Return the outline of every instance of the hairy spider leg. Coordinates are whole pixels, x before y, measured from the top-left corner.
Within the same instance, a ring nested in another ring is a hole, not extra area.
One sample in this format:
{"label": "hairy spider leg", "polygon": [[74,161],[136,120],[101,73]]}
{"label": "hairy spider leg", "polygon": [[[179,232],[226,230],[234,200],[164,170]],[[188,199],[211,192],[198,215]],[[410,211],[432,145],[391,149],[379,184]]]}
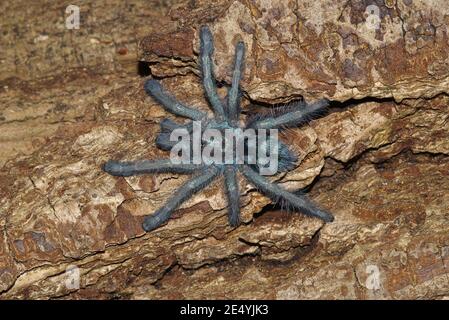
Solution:
{"label": "hairy spider leg", "polygon": [[221,171],[220,169],[214,166],[210,166],[203,171],[205,172],[194,177],[181,186],[168,201],[166,201],[165,205],[160,208],[154,213],[145,217],[143,224],[143,229],[148,232],[160,226],[165,223],[179,206],[193,195],[211,183],[218,175]]}
{"label": "hairy spider leg", "polygon": [[170,132],[176,129],[186,127],[178,123],[167,118],[164,118],[160,123],[161,131],[164,132]]}
{"label": "hairy spider leg", "polygon": [[106,162],[103,166],[103,170],[108,173],[114,176],[123,176],[125,177],[139,174],[154,173],[166,173],[189,174],[193,173],[201,169],[203,167],[201,165],[191,164],[173,164],[170,159],[164,159],[162,160],[150,160],[128,161],[120,161],[110,160]]}
{"label": "hairy spider leg", "polygon": [[212,54],[214,50],[213,39],[210,29],[206,26],[202,26],[200,32],[200,63],[202,70],[203,86],[216,118],[220,120],[225,120],[225,114],[222,102],[218,95],[213,71]]}
{"label": "hairy spider leg", "polygon": [[257,120],[251,124],[252,127],[258,129],[269,129],[282,128],[301,125],[309,121],[326,110],[329,104],[328,99],[322,99],[308,105],[304,108],[298,109],[293,110],[276,117],[269,117]]}
{"label": "hairy spider leg", "polygon": [[231,87],[228,92],[227,102],[227,114],[228,118],[231,122],[235,122],[239,118],[240,108],[240,93],[239,86],[243,73],[244,60],[245,48],[244,43],[240,41],[237,44],[235,49],[234,68]]}
{"label": "hairy spider leg", "polygon": [[226,190],[228,201],[228,219],[231,226],[235,226],[239,225],[240,221],[240,195],[239,188],[237,180],[237,171],[235,166],[231,165],[227,165],[224,170],[224,176],[225,180]]}
{"label": "hairy spider leg", "polygon": [[296,195],[271,182],[246,165],[241,165],[239,169],[246,179],[255,186],[255,187],[274,201],[283,201],[287,204],[307,215],[319,218],[327,222],[332,222],[335,218],[329,213],[319,208],[304,195]]}
{"label": "hairy spider leg", "polygon": [[159,103],[169,112],[176,115],[192,119],[193,120],[200,120],[205,117],[205,113],[193,108],[187,106],[178,101],[172,96],[164,91],[163,87],[161,85],[158,81],[153,79],[150,79],[145,82],[144,88],[147,94],[151,96]]}
{"label": "hairy spider leg", "polygon": [[166,151],[170,151],[177,143],[177,141],[171,141],[170,138],[171,132],[160,132],[156,138],[156,140],[155,142],[157,147],[162,150]]}
{"label": "hairy spider leg", "polygon": [[161,130],[157,137],[155,142],[157,147],[162,150],[169,151],[179,142],[177,141],[170,141],[170,137],[173,131],[177,129],[185,129],[189,133],[191,133],[193,128],[192,122],[185,124],[180,124],[176,122],[169,119],[165,118],[160,123]]}

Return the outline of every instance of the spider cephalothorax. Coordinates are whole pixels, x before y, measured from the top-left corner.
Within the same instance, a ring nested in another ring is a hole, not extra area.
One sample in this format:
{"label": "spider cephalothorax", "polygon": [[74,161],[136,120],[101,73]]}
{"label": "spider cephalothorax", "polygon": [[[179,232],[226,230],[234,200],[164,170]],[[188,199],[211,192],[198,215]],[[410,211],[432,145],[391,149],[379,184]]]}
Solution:
{"label": "spider cephalothorax", "polygon": [[[197,174],[188,181],[159,209],[154,213],[145,217],[143,227],[145,231],[150,231],[164,224],[178,207],[191,196],[208,185],[219,175],[223,175],[228,199],[229,222],[233,227],[239,224],[240,209],[239,200],[240,196],[237,178],[237,170],[261,192],[275,201],[282,201],[285,206],[290,207],[310,216],[314,216],[329,222],[333,220],[333,215],[319,208],[305,196],[292,193],[269,181],[259,172],[267,166],[260,155],[276,157],[276,169],[272,174],[293,169],[297,159],[285,144],[273,138],[273,130],[301,125],[324,110],[328,105],[327,100],[321,100],[309,105],[303,102],[287,108],[283,108],[281,112],[253,117],[244,125],[239,123],[240,103],[240,92],[239,85],[242,74],[245,47],[242,41],[236,45],[234,68],[231,87],[229,88],[227,97],[223,100],[217,93],[213,72],[212,55],[214,49],[212,35],[208,27],[204,26],[200,32],[200,63],[202,70],[203,87],[214,114],[211,118],[204,112],[184,105],[165,92],[157,80],[150,79],[145,84],[145,91],[164,107],[168,112],[193,120],[185,124],[180,124],[165,118],[161,123],[161,131],[156,140],[156,145],[163,150],[172,150],[179,142],[170,139],[174,132],[192,133],[196,127],[200,129],[200,133],[213,132],[221,134],[225,139],[217,143],[221,146],[227,143],[225,131],[233,133],[231,146],[236,145],[238,140],[242,141],[241,135],[244,130],[254,133],[257,139],[256,153],[250,154],[247,149],[255,146],[256,142],[243,138],[243,157],[239,157],[236,150],[232,150],[232,156],[226,161],[217,161],[218,158],[225,160],[224,151],[216,152],[227,148],[216,148],[209,158],[203,158],[200,163],[193,161],[186,162],[172,161],[174,159],[158,160],[145,160],[129,162],[107,161],[102,169],[112,175],[127,176],[148,173],[168,172],[182,174]],[[200,143],[200,151],[216,142],[215,138],[207,139],[203,137]],[[193,142],[189,140],[184,146],[194,150]],[[271,134],[265,135],[265,130],[270,130]]]}

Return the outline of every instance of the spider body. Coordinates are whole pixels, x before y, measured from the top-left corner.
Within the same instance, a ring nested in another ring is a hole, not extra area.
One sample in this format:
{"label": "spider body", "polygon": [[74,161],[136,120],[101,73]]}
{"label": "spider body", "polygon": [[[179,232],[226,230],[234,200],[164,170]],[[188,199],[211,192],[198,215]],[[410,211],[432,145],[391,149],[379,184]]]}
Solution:
{"label": "spider body", "polygon": [[[219,176],[224,176],[225,190],[228,200],[228,220],[233,227],[240,223],[239,187],[237,181],[237,170],[261,192],[275,201],[282,201],[283,205],[329,222],[333,220],[333,215],[319,208],[305,196],[292,193],[271,182],[259,173],[268,165],[261,155],[276,158],[276,170],[272,174],[293,169],[297,158],[284,143],[276,140],[278,129],[301,125],[322,112],[328,105],[327,100],[320,100],[310,105],[303,102],[287,108],[282,108],[281,112],[267,115],[257,115],[242,125],[239,119],[241,94],[239,84],[242,77],[245,47],[242,41],[236,45],[232,83],[225,101],[217,93],[213,72],[212,55],[214,47],[210,30],[204,26],[200,32],[200,61],[203,85],[206,96],[213,110],[214,116],[210,117],[204,112],[185,105],[166,93],[158,81],[151,79],[144,84],[145,91],[164,107],[167,111],[192,120],[184,125],[165,118],[161,123],[161,130],[156,139],[156,146],[163,150],[172,150],[179,143],[171,138],[175,132],[182,132],[186,136],[195,135],[195,128],[200,128],[201,138],[198,146],[191,140],[179,144],[191,151],[190,155],[203,151],[202,161],[175,162],[171,159],[161,160],[146,160],[127,162],[110,160],[104,164],[103,170],[112,175],[119,176],[166,172],[181,174],[196,174],[188,181],[156,212],[145,217],[143,224],[144,230],[148,232],[164,224],[182,203],[208,185]],[[220,135],[226,139],[205,138],[204,135],[210,132]],[[253,133],[257,140],[245,140],[244,133]],[[240,156],[234,143],[240,141],[243,152]],[[231,157],[226,157],[224,150],[229,151],[227,143],[231,146]],[[214,150],[204,157],[205,149]],[[266,135],[264,130],[269,130],[270,134]]]}

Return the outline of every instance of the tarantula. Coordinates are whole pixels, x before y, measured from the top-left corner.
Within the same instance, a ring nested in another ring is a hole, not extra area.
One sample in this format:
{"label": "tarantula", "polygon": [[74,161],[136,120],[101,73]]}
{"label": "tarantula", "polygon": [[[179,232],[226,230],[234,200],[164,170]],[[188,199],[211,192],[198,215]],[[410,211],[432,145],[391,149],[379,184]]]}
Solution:
{"label": "tarantula", "polygon": [[[212,56],[214,48],[212,35],[207,25],[200,28],[200,51],[199,56],[202,73],[202,82],[208,102],[212,108],[214,116],[210,118],[206,113],[183,104],[164,91],[159,82],[153,79],[147,80],[144,86],[145,91],[168,111],[175,115],[191,119],[187,124],[180,124],[165,118],[161,123],[161,130],[156,139],[156,145],[163,150],[171,150],[176,143],[169,138],[173,132],[180,129],[191,133],[195,122],[201,124],[202,132],[209,129],[217,130],[222,133],[226,130],[252,130],[259,136],[259,132],[269,129],[280,129],[300,125],[323,112],[329,103],[324,99],[309,105],[303,101],[292,106],[281,108],[280,112],[256,116],[249,119],[244,126],[239,121],[241,94],[239,85],[243,72],[245,47],[243,42],[238,42],[235,49],[234,66],[231,85],[224,100],[217,93],[213,69]],[[257,156],[251,158],[246,153],[255,144],[246,140],[244,146],[245,156],[238,161],[234,156],[226,163],[210,161],[195,163],[174,162],[169,159],[161,160],[146,160],[126,162],[110,160],[103,165],[103,171],[115,176],[130,176],[139,174],[168,172],[179,174],[187,174],[196,173],[196,175],[184,184],[166,203],[154,213],[145,217],[142,228],[148,232],[164,224],[178,207],[195,193],[207,186],[219,175],[223,174],[228,201],[228,218],[230,225],[237,226],[240,222],[239,188],[237,181],[237,170],[262,193],[275,201],[281,201],[285,205],[310,216],[317,217],[327,222],[333,221],[333,215],[319,208],[304,195],[292,193],[271,182],[258,172],[264,166]],[[294,166],[297,158],[284,143],[280,142],[275,145],[266,136],[256,148],[278,158],[276,173],[291,170]],[[213,139],[202,139],[201,149],[213,143]]]}

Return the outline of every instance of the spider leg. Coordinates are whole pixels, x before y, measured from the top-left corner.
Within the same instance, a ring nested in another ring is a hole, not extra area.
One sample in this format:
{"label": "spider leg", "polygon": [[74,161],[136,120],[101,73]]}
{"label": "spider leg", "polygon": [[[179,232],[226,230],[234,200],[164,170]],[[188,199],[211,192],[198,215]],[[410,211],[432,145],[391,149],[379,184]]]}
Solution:
{"label": "spider leg", "polygon": [[158,135],[155,142],[157,147],[162,150],[166,151],[170,151],[177,142],[175,141],[171,141],[170,138],[170,133],[166,132],[162,132],[158,134]]}
{"label": "spider leg", "polygon": [[238,110],[240,94],[239,89],[239,85],[242,75],[243,71],[245,48],[244,43],[240,41],[237,45],[235,49],[234,68],[231,87],[228,93],[228,106],[227,115],[230,120],[234,121],[238,118],[239,110]]}
{"label": "spider leg", "polygon": [[[171,133],[166,132],[162,132],[158,134],[158,135],[155,142],[157,147],[162,150],[167,151],[173,150],[172,149],[173,147],[179,143],[181,143],[178,141],[174,141],[170,140],[170,137]],[[191,148],[191,144],[190,142],[190,146]]]}
{"label": "spider leg", "polygon": [[[278,151],[277,159],[278,157],[277,173],[283,172],[287,172],[292,170],[296,167],[296,163],[298,159],[297,155],[291,150],[289,148],[286,144],[281,141],[278,141],[278,148],[277,153]],[[260,163],[257,163],[254,167],[254,169],[259,170],[263,167]]]}
{"label": "spider leg", "polygon": [[180,124],[167,118],[164,118],[160,123],[162,133],[163,132],[171,132],[176,129],[187,129],[190,133],[192,130],[192,122],[190,122],[186,124]]}
{"label": "spider leg", "polygon": [[239,166],[240,171],[246,178],[250,182],[262,192],[274,201],[283,200],[287,204],[310,216],[317,217],[327,222],[332,222],[335,218],[329,213],[319,208],[310,200],[304,195],[297,195],[286,190],[266,179],[247,165]]}
{"label": "spider leg", "polygon": [[228,199],[228,219],[231,226],[237,226],[240,222],[240,204],[239,200],[240,196],[236,173],[236,168],[231,165],[227,165],[224,171],[225,183],[226,191]]}
{"label": "spider leg", "polygon": [[148,232],[158,227],[167,221],[175,210],[185,201],[189,198],[194,194],[202,189],[208,185],[221,171],[217,168],[212,166],[206,169],[203,174],[199,174],[188,181],[175,192],[171,199],[170,197],[164,206],[160,208],[154,213],[145,217],[143,224],[143,229]]}
{"label": "spider leg", "polygon": [[192,132],[193,127],[192,126],[192,122],[185,124],[180,124],[169,119],[163,119],[160,124],[161,128],[161,132],[157,135],[156,140],[156,146],[162,150],[169,151],[179,142],[170,140],[171,135],[174,130],[183,129],[188,131],[189,133]]}
{"label": "spider leg", "polygon": [[150,79],[145,82],[144,88],[146,92],[150,95],[168,111],[176,115],[189,118],[193,120],[201,120],[206,115],[200,111],[187,106],[178,101],[172,96],[164,91],[163,87],[161,85],[158,81],[153,79]]}
{"label": "spider leg", "polygon": [[129,176],[148,173],[159,173],[166,172],[182,174],[189,174],[201,169],[202,167],[201,165],[191,164],[173,164],[170,159],[165,159],[163,160],[155,160],[125,161],[121,162],[121,161],[110,160],[106,162],[103,166],[103,170],[108,173],[114,176]]}
{"label": "spider leg", "polygon": [[270,117],[259,120],[252,123],[252,128],[263,129],[270,129],[297,126],[304,123],[308,121],[314,117],[324,112],[329,104],[328,99],[322,99],[317,101],[312,104],[308,105],[304,108],[296,109],[276,117]]}
{"label": "spider leg", "polygon": [[200,32],[200,62],[202,70],[203,80],[203,85],[208,99],[214,111],[216,117],[220,119],[225,119],[225,115],[223,105],[221,100],[217,93],[214,75],[213,72],[212,55],[214,48],[212,35],[210,29],[206,26],[202,26]]}
{"label": "spider leg", "polygon": [[164,118],[160,123],[161,132],[171,132],[176,129],[183,128],[183,125],[180,124],[167,118]]}

